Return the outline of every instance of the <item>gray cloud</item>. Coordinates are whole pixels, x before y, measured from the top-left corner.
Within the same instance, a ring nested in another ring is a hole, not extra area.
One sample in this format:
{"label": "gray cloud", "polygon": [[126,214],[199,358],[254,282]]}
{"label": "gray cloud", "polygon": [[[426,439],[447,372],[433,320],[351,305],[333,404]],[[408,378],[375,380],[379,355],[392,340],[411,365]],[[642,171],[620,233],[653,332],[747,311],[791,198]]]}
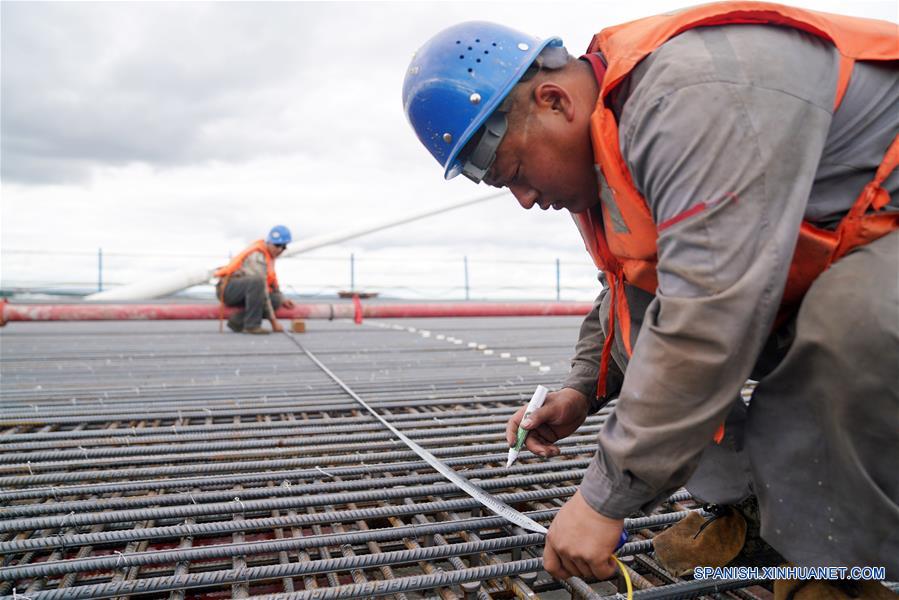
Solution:
{"label": "gray cloud", "polygon": [[[87,181],[95,167],[144,163],[166,169],[214,161],[239,162],[282,155],[348,157],[389,168],[400,162],[421,160],[421,153],[402,114],[400,91],[403,74],[414,49],[447,23],[472,18],[521,18],[509,14],[508,5],[480,4],[475,15],[470,4],[428,3],[70,3],[2,2],[2,174],[4,181],[31,184]],[[523,12],[536,22],[533,7]]]}
{"label": "gray cloud", "polygon": [[[401,111],[399,92],[405,67],[414,49],[446,24],[468,19],[494,19],[539,35],[563,34],[575,54],[601,25],[633,18],[642,10],[607,2],[553,4],[539,3],[496,3],[404,2],[194,3],[80,3],[2,2],[2,176],[4,181],[35,184],[87,181],[94,167],[144,163],[168,169],[212,161],[240,162],[277,155],[351,157],[387,168],[421,158]],[[894,2],[864,2],[867,13],[894,19]],[[642,11],[659,10],[679,5],[677,0],[662,0]],[[841,10],[841,2],[821,3],[822,9]]]}
{"label": "gray cloud", "polygon": [[[84,180],[91,164],[116,165],[140,162],[161,166],[174,166],[212,160],[237,161],[293,149],[302,144],[301,136],[291,140],[285,89],[297,84],[303,71],[298,61],[305,56],[297,47],[306,26],[298,5],[283,5],[261,12],[248,5],[95,3],[79,4],[3,3],[2,143],[4,180],[35,183]],[[284,35],[285,27],[294,27],[296,38]]]}

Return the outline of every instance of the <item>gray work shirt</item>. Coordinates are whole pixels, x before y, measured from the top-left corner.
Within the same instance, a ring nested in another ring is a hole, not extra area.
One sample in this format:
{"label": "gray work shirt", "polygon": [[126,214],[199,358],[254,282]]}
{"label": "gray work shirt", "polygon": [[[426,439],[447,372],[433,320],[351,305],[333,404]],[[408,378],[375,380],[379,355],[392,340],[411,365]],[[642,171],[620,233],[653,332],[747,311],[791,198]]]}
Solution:
{"label": "gray work shirt", "polygon": [[[686,482],[760,356],[778,309],[802,219],[833,228],[871,178],[899,127],[899,81],[896,64],[858,63],[839,109],[833,112],[839,57],[833,46],[817,37],[787,28],[757,25],[732,25],[691,30],[673,38],[641,62],[612,98],[618,114],[621,150],[635,184],[648,203],[658,230],[658,291],[647,309],[624,377],[617,368],[611,375],[622,381],[617,406],[598,436],[598,452],[583,481],[580,492],[594,509],[610,517],[622,518],[637,510],[648,510]],[[582,326],[581,337],[566,385],[593,396],[603,336],[595,307]],[[892,173],[884,186],[892,195],[889,210],[899,210],[899,173]],[[706,209],[682,216],[702,202]]]}
{"label": "gray work shirt", "polygon": [[[240,268],[235,272],[236,276],[255,277],[267,282],[267,275],[268,267],[264,253],[260,251],[256,251],[246,256],[242,263]],[[272,318],[275,313],[271,300],[270,292],[266,286],[265,307],[262,313],[268,318]]]}

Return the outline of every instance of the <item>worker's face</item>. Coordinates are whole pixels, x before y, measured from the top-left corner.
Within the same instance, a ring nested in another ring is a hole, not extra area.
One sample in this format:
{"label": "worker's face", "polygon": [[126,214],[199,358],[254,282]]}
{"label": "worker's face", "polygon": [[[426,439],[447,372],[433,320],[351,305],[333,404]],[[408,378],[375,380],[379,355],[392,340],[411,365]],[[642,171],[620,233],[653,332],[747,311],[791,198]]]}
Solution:
{"label": "worker's face", "polygon": [[285,251],[286,247],[285,245],[278,245],[267,243],[268,249],[270,253],[273,258],[277,258],[279,256]]}
{"label": "worker's face", "polygon": [[542,210],[566,208],[573,213],[583,212],[598,203],[597,181],[589,132],[589,116],[576,115],[565,92],[552,84],[540,84],[532,92],[535,101],[522,100],[509,115],[509,127],[497,151],[495,160],[485,180],[491,186],[508,188],[523,208],[528,209],[538,205]]}

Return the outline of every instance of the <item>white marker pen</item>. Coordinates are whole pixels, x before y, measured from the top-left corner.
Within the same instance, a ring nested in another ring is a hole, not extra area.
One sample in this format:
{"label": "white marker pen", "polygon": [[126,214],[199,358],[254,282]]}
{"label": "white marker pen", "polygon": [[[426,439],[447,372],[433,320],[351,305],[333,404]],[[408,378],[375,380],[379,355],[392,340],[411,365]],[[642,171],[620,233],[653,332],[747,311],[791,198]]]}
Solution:
{"label": "white marker pen", "polygon": [[[532,397],[528,403],[522,422],[530,415],[537,411],[543,404],[549,389],[541,385],[538,385]],[[517,432],[517,437],[515,445],[509,448],[506,468],[510,467],[518,458],[520,451],[529,432],[528,430],[524,429],[519,425]]]}

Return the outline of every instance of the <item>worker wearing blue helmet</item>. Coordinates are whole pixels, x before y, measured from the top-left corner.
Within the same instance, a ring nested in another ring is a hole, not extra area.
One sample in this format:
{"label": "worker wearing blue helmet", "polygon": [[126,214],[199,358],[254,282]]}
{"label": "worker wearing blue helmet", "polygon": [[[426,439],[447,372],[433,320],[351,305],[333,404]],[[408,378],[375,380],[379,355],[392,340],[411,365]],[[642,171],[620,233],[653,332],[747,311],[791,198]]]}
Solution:
{"label": "worker wearing blue helmet", "polygon": [[[557,456],[556,441],[567,436],[609,400],[618,398],[598,437],[597,452],[578,491],[556,515],[545,542],[544,566],[553,576],[609,577],[625,517],[649,511],[683,485],[699,500],[727,507],[711,522],[694,515],[654,539],[655,555],[680,576],[699,566],[721,566],[738,557],[759,512],[762,538],[786,559],[800,566],[880,565],[899,578],[899,484],[894,463],[899,451],[895,366],[899,297],[899,127],[896,29],[894,24],[818,13],[766,3],[722,2],[656,16],[602,30],[579,60],[568,55],[558,38],[540,39],[494,23],[466,22],[440,31],[414,54],[403,84],[404,110],[416,134],[449,179],[458,175],[508,189],[522,207],[570,211],[606,286],[584,323],[569,376],[523,424],[524,406],[508,422],[507,439],[512,444],[519,424],[530,431],[526,446],[541,457]],[[748,406],[739,393],[749,378],[758,382]],[[810,586],[794,598],[818,598],[829,592]],[[883,586],[863,590],[864,597],[881,597]]]}
{"label": "worker wearing blue helmet", "polygon": [[226,324],[232,331],[253,334],[265,334],[270,332],[260,325],[263,318],[269,319],[273,331],[278,332],[284,330],[275,316],[275,311],[280,307],[290,308],[294,305],[291,300],[284,297],[280,290],[274,266],[275,259],[283,253],[292,239],[290,230],[285,225],[276,225],[269,232],[265,239],[255,241],[236,256],[226,265],[215,272],[215,276],[221,278],[216,286],[217,294],[223,306],[237,307],[241,309],[232,314]]}

